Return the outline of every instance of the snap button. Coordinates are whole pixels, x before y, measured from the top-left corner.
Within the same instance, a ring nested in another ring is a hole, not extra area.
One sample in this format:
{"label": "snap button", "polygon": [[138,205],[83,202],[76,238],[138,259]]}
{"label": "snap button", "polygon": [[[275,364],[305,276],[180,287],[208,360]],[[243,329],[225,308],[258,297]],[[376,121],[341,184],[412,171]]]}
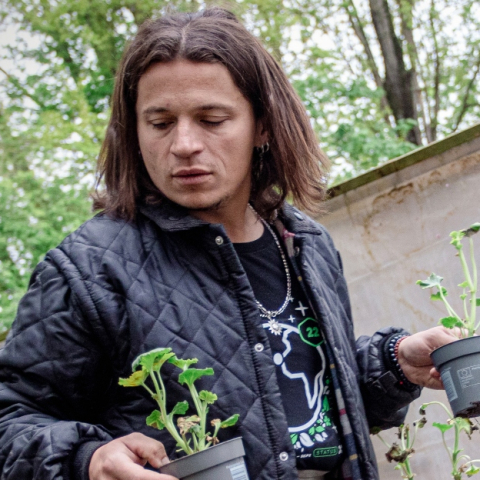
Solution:
{"label": "snap button", "polygon": [[279,456],[280,460],[283,461],[287,461],[289,457],[288,453],[286,452],[281,452]]}
{"label": "snap button", "polygon": [[299,247],[295,247],[294,252],[295,257],[298,257],[300,253],[300,249]]}
{"label": "snap button", "polygon": [[262,352],[264,349],[264,345],[261,343],[257,343],[254,347],[255,351],[258,352]]}
{"label": "snap button", "polygon": [[218,245],[222,245],[224,242],[224,241],[223,237],[219,236],[218,235],[215,239],[216,244]]}
{"label": "snap button", "polygon": [[297,219],[302,220],[303,220],[303,215],[296,211],[295,210],[294,214]]}

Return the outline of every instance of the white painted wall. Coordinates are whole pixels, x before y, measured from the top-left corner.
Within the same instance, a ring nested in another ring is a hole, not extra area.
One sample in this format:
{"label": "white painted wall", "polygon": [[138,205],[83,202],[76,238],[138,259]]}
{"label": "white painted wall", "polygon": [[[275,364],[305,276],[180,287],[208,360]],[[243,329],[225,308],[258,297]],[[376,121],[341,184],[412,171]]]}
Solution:
{"label": "white painted wall", "polygon": [[[439,318],[446,316],[441,302],[430,302],[428,291],[422,290],[415,282],[434,272],[445,278],[444,283],[450,294],[450,300],[459,306],[456,285],[462,281],[461,269],[449,236],[450,231],[465,228],[480,220],[480,137],[469,142],[336,197],[327,202],[328,214],[317,219],[328,228],[342,256],[352,304],[357,335],[370,334],[382,327],[390,325],[402,326],[413,333],[436,325]],[[426,418],[431,420],[419,434],[412,463],[417,480],[449,479],[451,467],[442,449],[440,432],[431,425],[431,421],[443,422],[447,419],[438,407],[430,407]],[[379,463],[381,479],[401,479],[400,475],[385,458],[386,447],[375,437],[374,442]],[[419,418],[418,409],[423,402],[435,399],[447,402],[445,393],[424,390],[421,398],[412,404],[408,417],[409,423]],[[465,450],[474,458],[480,458],[480,435],[477,431],[473,441],[464,438]],[[383,435],[391,443],[397,440],[393,429]],[[480,238],[475,238],[477,246],[476,257],[480,266]]]}

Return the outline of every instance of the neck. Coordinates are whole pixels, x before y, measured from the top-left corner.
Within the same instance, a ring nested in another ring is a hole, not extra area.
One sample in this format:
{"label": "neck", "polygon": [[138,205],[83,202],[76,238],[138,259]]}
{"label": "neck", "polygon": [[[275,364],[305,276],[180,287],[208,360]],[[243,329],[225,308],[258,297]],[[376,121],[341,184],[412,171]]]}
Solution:
{"label": "neck", "polygon": [[247,203],[233,212],[225,212],[218,210],[190,211],[191,215],[205,221],[212,223],[219,223],[223,225],[230,240],[234,243],[244,243],[256,240],[263,235],[264,227],[260,219]]}

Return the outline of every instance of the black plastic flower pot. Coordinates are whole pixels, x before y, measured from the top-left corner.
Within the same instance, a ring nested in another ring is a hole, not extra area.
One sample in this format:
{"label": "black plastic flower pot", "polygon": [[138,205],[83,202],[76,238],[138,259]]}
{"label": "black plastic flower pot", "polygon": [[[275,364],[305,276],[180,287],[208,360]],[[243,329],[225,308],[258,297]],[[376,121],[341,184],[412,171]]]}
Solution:
{"label": "black plastic flower pot", "polygon": [[440,372],[450,405],[455,416],[468,418],[480,416],[480,336],[476,336],[459,340],[443,346],[432,352],[431,357],[436,369]]}
{"label": "black plastic flower pot", "polygon": [[249,480],[244,459],[245,452],[243,445],[242,438],[238,437],[218,444],[205,450],[178,459],[160,468],[160,473],[164,474],[168,474],[183,480]]}

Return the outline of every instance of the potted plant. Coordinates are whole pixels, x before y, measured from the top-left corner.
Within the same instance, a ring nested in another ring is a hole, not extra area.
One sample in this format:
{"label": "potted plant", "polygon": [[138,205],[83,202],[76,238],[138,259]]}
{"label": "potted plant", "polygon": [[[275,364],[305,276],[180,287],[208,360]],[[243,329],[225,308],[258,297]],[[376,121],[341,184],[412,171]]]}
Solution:
{"label": "potted plant", "polygon": [[[215,374],[212,368],[199,369],[191,367],[198,362],[198,359],[178,359],[171,348],[158,348],[140,355],[132,363],[132,374],[127,378],[119,378],[119,384],[126,387],[143,386],[159,406],[146,419],[147,425],[161,430],[165,428],[175,440],[179,451],[183,451],[187,455],[171,462],[160,469],[161,473],[172,475],[180,479],[197,480],[230,480],[234,479],[249,480],[243,457],[245,454],[241,437],[220,443],[217,436],[220,429],[235,425],[240,415],[236,414],[223,421],[215,419],[210,422],[210,427],[207,427],[207,415],[210,407],[217,399],[217,395],[206,390],[198,392],[194,383],[203,376]],[[167,394],[160,370],[167,361],[182,370],[177,379],[179,383],[188,387],[196,413],[185,417],[190,407],[186,400],[176,403],[171,412],[167,412]],[[177,421],[174,421],[174,416],[178,416]],[[211,427],[213,431],[206,431]]]}
{"label": "potted plant", "polygon": [[[453,329],[459,340],[439,348],[430,354],[433,362],[440,374],[455,417],[474,417],[480,415],[480,336],[474,336],[480,324],[476,316],[476,309],[480,304],[478,296],[478,271],[474,255],[474,246],[472,237],[480,230],[480,223],[475,223],[466,229],[450,233],[451,243],[455,248],[461,263],[464,276],[464,280],[459,286],[462,290],[460,296],[463,306],[463,315],[458,314],[447,299],[447,291],[441,284],[443,278],[433,273],[425,280],[416,282],[423,288],[432,288],[437,290],[431,296],[431,300],[439,300],[443,302],[447,311],[447,316],[440,319],[439,324]],[[463,250],[463,243],[467,238],[469,245],[469,259],[468,261]]]}

